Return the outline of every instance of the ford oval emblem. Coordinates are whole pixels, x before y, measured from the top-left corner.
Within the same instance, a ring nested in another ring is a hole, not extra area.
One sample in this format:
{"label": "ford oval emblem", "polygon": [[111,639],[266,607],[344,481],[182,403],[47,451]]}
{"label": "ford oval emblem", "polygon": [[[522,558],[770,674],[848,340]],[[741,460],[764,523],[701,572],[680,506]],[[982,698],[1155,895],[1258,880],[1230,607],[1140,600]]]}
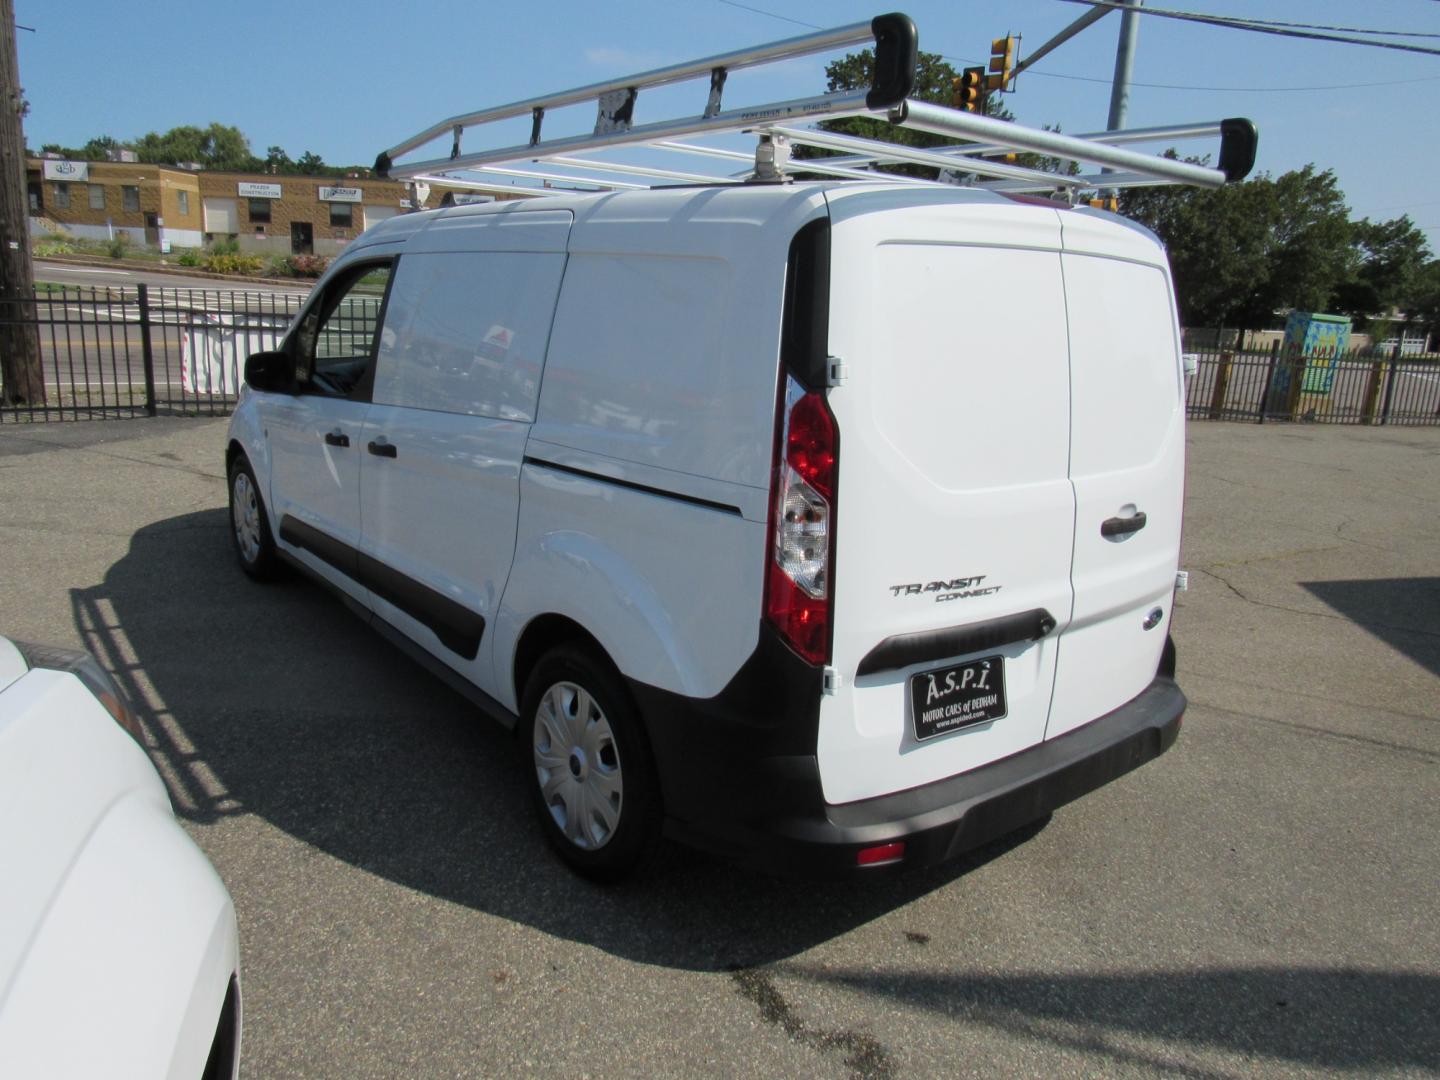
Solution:
{"label": "ford oval emblem", "polygon": [[1150,630],[1155,628],[1162,621],[1164,614],[1162,608],[1156,607],[1149,612],[1142,625],[1144,630]]}

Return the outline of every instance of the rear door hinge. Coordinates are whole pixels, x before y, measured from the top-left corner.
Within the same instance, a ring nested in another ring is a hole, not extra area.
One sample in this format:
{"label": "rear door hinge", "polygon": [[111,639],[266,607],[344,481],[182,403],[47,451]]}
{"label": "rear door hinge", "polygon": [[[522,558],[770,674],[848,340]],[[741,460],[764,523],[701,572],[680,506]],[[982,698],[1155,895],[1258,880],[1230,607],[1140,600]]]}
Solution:
{"label": "rear door hinge", "polygon": [[828,666],[823,669],[822,684],[822,691],[825,696],[834,695],[841,684],[841,677],[837,670]]}
{"label": "rear door hinge", "polygon": [[844,384],[848,377],[848,367],[842,359],[830,356],[827,360],[827,386],[834,387]]}

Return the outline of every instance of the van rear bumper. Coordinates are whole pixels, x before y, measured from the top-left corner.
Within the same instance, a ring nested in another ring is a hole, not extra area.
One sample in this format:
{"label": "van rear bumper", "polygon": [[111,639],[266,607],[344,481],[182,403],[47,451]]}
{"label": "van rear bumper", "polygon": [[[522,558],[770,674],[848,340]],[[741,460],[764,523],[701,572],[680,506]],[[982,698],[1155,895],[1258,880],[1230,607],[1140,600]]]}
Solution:
{"label": "van rear bumper", "polygon": [[[811,876],[833,876],[875,872],[883,867],[856,865],[860,850],[903,840],[904,859],[883,866],[925,866],[944,862],[1030,823],[1163,754],[1176,739],[1187,700],[1173,679],[1162,675],[1130,702],[1082,727],[1004,759],[931,784],[854,803],[831,805],[819,798],[818,768],[810,778],[815,759],[788,758],[753,761],[747,800],[694,821],[670,819],[667,830],[675,838],[765,869]],[[796,807],[797,788],[814,793],[809,808]],[[778,796],[772,812],[765,811],[770,792]]]}

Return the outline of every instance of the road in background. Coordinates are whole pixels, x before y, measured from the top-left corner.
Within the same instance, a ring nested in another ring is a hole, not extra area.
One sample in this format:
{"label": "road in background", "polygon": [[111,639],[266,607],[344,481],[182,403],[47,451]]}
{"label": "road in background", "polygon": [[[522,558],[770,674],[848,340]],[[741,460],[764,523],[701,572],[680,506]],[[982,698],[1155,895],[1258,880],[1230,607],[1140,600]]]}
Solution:
{"label": "road in background", "polygon": [[275,285],[258,282],[247,282],[242,278],[221,279],[139,270],[82,266],[36,259],[34,265],[35,281],[54,283],[62,286],[92,288],[131,287],[144,283],[148,287],[190,289],[226,292],[240,290],[258,293],[307,295],[314,282],[294,285]]}
{"label": "road in background", "polygon": [[1178,602],[1179,678],[1192,703],[1173,751],[1023,833],[942,871],[835,883],[783,882],[673,849],[648,877],[616,889],[587,885],[556,864],[530,814],[522,762],[510,739],[306,581],[255,586],[233,564],[222,472],[224,421],[156,420],[0,428],[0,530],[7,566],[0,630],[19,637],[95,648],[134,695],[179,813],[226,880],[240,912],[245,988],[244,1072],[253,1076],[1059,1076],[1427,1076],[1440,1064],[1440,430],[1195,423],[1190,429],[1185,559],[1192,587]]}

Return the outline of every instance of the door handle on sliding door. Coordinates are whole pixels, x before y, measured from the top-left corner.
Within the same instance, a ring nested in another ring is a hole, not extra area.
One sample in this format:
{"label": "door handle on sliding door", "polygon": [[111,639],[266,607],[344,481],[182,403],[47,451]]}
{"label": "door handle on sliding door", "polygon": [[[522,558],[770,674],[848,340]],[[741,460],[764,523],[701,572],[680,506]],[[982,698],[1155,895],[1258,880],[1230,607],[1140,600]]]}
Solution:
{"label": "door handle on sliding door", "polygon": [[337,429],[324,435],[324,442],[328,445],[345,448],[350,447],[350,441],[347,434],[337,428]]}
{"label": "door handle on sliding door", "polygon": [[389,443],[383,439],[369,442],[367,449],[370,454],[393,459],[397,457],[397,449],[395,445]]}
{"label": "door handle on sliding door", "polygon": [[1148,518],[1144,512],[1138,512],[1129,517],[1113,517],[1104,521],[1101,526],[1101,536],[1109,538],[1130,535],[1145,527]]}

